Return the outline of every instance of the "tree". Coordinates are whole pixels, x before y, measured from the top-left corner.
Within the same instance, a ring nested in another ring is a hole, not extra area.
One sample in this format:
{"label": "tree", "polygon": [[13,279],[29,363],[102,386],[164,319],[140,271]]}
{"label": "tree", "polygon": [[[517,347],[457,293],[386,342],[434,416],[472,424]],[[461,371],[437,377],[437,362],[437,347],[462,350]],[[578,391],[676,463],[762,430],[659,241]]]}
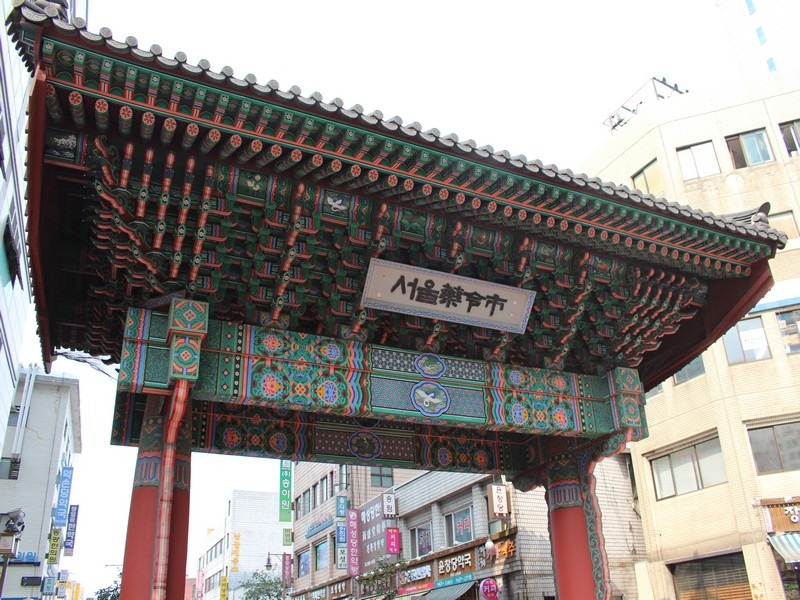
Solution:
{"label": "tree", "polygon": [[97,590],[94,596],[95,600],[119,600],[120,596],[120,580],[116,579],[113,584],[107,587]]}
{"label": "tree", "polygon": [[244,596],[244,600],[285,600],[287,590],[283,588],[280,578],[270,575],[265,571],[257,570],[251,576],[243,585],[245,591]]}

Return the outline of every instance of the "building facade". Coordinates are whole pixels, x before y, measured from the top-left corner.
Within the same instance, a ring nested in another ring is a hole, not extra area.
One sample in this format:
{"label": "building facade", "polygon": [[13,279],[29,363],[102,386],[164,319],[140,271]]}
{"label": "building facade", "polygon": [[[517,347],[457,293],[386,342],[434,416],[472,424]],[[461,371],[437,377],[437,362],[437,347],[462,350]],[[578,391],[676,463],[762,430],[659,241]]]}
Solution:
{"label": "building facade", "polygon": [[283,545],[283,528],[291,528],[291,523],[279,523],[279,493],[241,490],[233,490],[228,501],[222,526],[210,531],[206,538],[205,551],[197,560],[197,574],[195,580],[195,600],[215,600],[240,597],[237,591],[257,570],[264,571],[268,558],[270,558],[270,574],[280,575],[274,558],[291,551],[290,545]]}
{"label": "building facade", "polygon": [[59,579],[59,560],[62,552],[68,552],[75,533],[75,523],[69,501],[73,459],[81,450],[80,417],[80,400],[77,380],[32,370],[21,370],[20,380],[8,418],[8,422],[0,464],[0,512],[5,513],[18,508],[24,513],[25,528],[21,534],[17,556],[8,566],[2,595],[4,599],[38,598],[47,591],[47,586],[68,583],[64,572]]}
{"label": "building facade", "polygon": [[[399,597],[468,598],[496,597],[507,600],[556,598],[548,529],[548,511],[543,489],[522,493],[498,476],[451,472],[412,472],[376,467],[353,467],[349,469],[303,462],[298,468],[296,495],[295,570],[293,597],[298,600],[335,600],[343,598],[381,598],[390,590]],[[635,562],[644,552],[644,542],[634,499],[629,456],[625,454],[604,460],[594,469],[614,598],[637,599]],[[355,568],[343,555],[339,526],[352,527],[346,510],[336,510],[341,506],[357,508],[359,554]],[[506,503],[507,515],[489,500],[492,485],[500,486]],[[397,516],[384,514],[384,495],[393,494]],[[396,527],[400,553],[392,553],[387,531]],[[351,503],[350,498],[363,499],[359,504]]]}
{"label": "building facade", "polygon": [[647,563],[639,572],[643,598],[698,598],[700,591],[726,593],[725,598],[797,599],[800,552],[800,402],[800,240],[797,233],[800,214],[800,93],[796,77],[775,73],[758,80],[741,82],[708,98],[693,92],[650,104],[612,137],[588,171],[603,178],[623,182],[676,202],[723,215],[747,211],[769,203],[769,225],[787,233],[790,241],[771,264],[776,285],[749,314],[697,359],[648,393],[649,437],[632,445],[647,551]]}

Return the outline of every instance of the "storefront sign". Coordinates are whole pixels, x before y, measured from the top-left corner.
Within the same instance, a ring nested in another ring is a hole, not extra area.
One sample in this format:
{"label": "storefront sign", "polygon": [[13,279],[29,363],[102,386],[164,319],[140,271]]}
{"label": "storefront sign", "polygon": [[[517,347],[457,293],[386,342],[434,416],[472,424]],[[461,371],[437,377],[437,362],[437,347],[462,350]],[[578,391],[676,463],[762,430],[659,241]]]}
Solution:
{"label": "storefront sign", "polygon": [[55,515],[54,524],[57,527],[65,527],[67,524],[69,509],[69,503],[73,473],[73,467],[64,467],[62,470]]}
{"label": "storefront sign", "polygon": [[283,528],[282,541],[282,545],[287,546],[291,546],[293,542],[293,530],[290,528]]}
{"label": "storefront sign", "polygon": [[400,554],[400,532],[398,528],[394,527],[386,527],[386,554]]}
{"label": "storefront sign", "polygon": [[227,600],[228,584],[228,577],[223,574],[220,578],[220,589],[219,596],[220,600]]}
{"label": "storefront sign", "polygon": [[361,302],[366,307],[511,332],[524,334],[536,292],[518,288],[373,258],[370,262]]}
{"label": "storefront sign", "polygon": [[785,503],[766,505],[770,525],[769,530],[773,532],[783,532],[800,531],[800,502]]}
{"label": "storefront sign", "polygon": [[504,485],[489,485],[488,488],[489,510],[490,514],[496,517],[505,517],[509,514],[506,489]]}
{"label": "storefront sign", "polygon": [[80,505],[70,505],[69,513],[64,542],[64,552],[65,556],[72,556],[73,554],[75,539],[79,506]]}
{"label": "storefront sign", "polygon": [[56,577],[45,577],[43,582],[42,591],[43,595],[51,595],[55,594],[56,581]]}
{"label": "storefront sign", "polygon": [[347,569],[347,565],[348,549],[346,545],[338,546],[337,544],[336,549],[336,569],[341,570]]}
{"label": "storefront sign", "polygon": [[404,595],[409,594],[434,588],[432,563],[426,563],[399,573],[399,584],[398,595]]}
{"label": "storefront sign", "polygon": [[339,521],[336,524],[335,532],[336,530],[335,541],[337,546],[343,546],[347,544],[347,525],[345,521]]}
{"label": "storefront sign", "polygon": [[475,568],[474,550],[463,552],[445,557],[434,561],[437,580],[434,587],[438,588],[473,581]]}
{"label": "storefront sign", "polygon": [[348,548],[348,574],[353,577],[360,575],[360,542],[359,519],[359,511],[356,509],[348,509],[347,514]]}
{"label": "storefront sign", "polygon": [[497,582],[492,578],[488,578],[481,581],[479,587],[480,596],[484,600],[497,600],[499,596],[499,588]]}
{"label": "storefront sign", "polygon": [[326,514],[321,517],[307,526],[307,531],[305,536],[307,539],[314,536],[316,534],[333,525],[333,516],[329,514]]}
{"label": "storefront sign", "polygon": [[292,583],[292,576],[293,558],[292,554],[288,553],[284,553],[282,557],[282,569],[281,578],[283,585],[287,588],[291,587]]}
{"label": "storefront sign", "polygon": [[279,522],[292,522],[292,502],[291,498],[292,484],[292,463],[288,460],[281,460],[280,465],[279,492]]}
{"label": "storefront sign", "polygon": [[46,564],[57,564],[58,562],[61,545],[61,536],[62,532],[60,528],[55,528],[51,530]]}
{"label": "storefront sign", "polygon": [[397,511],[396,498],[395,494],[391,493],[382,493],[383,505],[383,516],[386,518],[397,518]]}
{"label": "storefront sign", "polygon": [[343,496],[336,496],[336,517],[341,518],[346,517],[346,514],[349,507],[349,501],[347,497]]}
{"label": "storefront sign", "polygon": [[381,494],[364,505],[360,511],[360,534],[361,544],[360,548],[361,556],[361,573],[367,572],[372,569],[379,559],[383,558],[387,554],[386,537],[386,530],[389,524],[384,516],[384,500]]}
{"label": "storefront sign", "polygon": [[349,591],[349,584],[350,580],[346,579],[335,583],[330,584],[328,587],[328,594],[330,599],[334,600],[348,595]]}
{"label": "storefront sign", "polygon": [[327,600],[327,587],[323,587],[318,589],[310,591],[309,596],[310,600]]}

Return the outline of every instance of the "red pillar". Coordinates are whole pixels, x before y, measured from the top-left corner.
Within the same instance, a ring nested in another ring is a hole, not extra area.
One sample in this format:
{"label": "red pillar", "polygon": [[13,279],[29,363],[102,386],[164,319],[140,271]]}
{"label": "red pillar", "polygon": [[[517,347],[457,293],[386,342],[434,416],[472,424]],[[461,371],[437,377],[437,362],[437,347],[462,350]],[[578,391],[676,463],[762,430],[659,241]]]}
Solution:
{"label": "red pillar", "polygon": [[120,600],[150,600],[153,582],[156,527],[158,509],[164,417],[160,413],[163,398],[151,396],[147,400],[140,438],[129,516],[122,574]]}
{"label": "red pillar", "polygon": [[599,513],[594,490],[593,462],[586,460],[587,456],[567,454],[559,457],[548,466],[545,484],[547,488],[546,496],[549,512],[549,524],[554,573],[558,600],[604,600],[610,598],[610,580]]}

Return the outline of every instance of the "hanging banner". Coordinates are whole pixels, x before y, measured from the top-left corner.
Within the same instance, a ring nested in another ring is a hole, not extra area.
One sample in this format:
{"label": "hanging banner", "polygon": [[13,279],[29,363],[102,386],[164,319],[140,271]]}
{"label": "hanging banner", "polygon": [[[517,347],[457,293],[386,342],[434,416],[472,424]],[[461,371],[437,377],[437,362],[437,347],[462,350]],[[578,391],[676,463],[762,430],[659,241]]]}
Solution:
{"label": "hanging banner", "polygon": [[292,500],[291,496],[292,490],[292,463],[288,460],[281,460],[280,466],[279,491],[279,522],[292,522]]}
{"label": "hanging banner", "polygon": [[496,517],[505,517],[509,514],[506,489],[504,485],[489,485],[488,487],[489,511],[490,515]]}
{"label": "hanging banner", "polygon": [[360,545],[359,522],[359,510],[355,509],[348,509],[347,514],[348,555],[347,559],[348,569],[348,574],[352,577],[360,575]]}
{"label": "hanging banner", "polygon": [[386,554],[400,554],[400,532],[398,528],[394,527],[386,527]]}
{"label": "hanging banner", "polygon": [[220,578],[220,589],[219,596],[220,600],[227,600],[228,584],[228,577],[223,574]]}
{"label": "hanging banner", "polygon": [[69,514],[64,541],[64,556],[72,556],[74,551],[74,547],[78,515],[79,505],[70,505]]}
{"label": "hanging banner", "polygon": [[42,586],[42,591],[43,595],[51,595],[55,594],[56,581],[56,577],[45,577]]}
{"label": "hanging banner", "polygon": [[383,516],[386,518],[397,518],[397,510],[396,497],[394,493],[385,493],[382,495],[383,503]]}
{"label": "hanging banner", "polygon": [[293,558],[292,554],[284,553],[282,559],[282,583],[285,588],[290,588],[292,584],[292,574]]}
{"label": "hanging banner", "polygon": [[282,545],[287,546],[291,546],[293,543],[293,530],[290,528],[283,528],[282,537]]}
{"label": "hanging banner", "polygon": [[73,473],[73,467],[64,467],[62,471],[58,495],[54,524],[57,527],[66,527],[68,518],[70,496]]}
{"label": "hanging banner", "polygon": [[51,530],[49,538],[49,545],[46,563],[50,565],[59,563],[58,562],[61,545],[61,536],[62,532],[60,528],[55,528]]}
{"label": "hanging banner", "polygon": [[344,496],[336,496],[336,517],[341,518],[346,517],[346,513],[349,506],[349,499]]}

